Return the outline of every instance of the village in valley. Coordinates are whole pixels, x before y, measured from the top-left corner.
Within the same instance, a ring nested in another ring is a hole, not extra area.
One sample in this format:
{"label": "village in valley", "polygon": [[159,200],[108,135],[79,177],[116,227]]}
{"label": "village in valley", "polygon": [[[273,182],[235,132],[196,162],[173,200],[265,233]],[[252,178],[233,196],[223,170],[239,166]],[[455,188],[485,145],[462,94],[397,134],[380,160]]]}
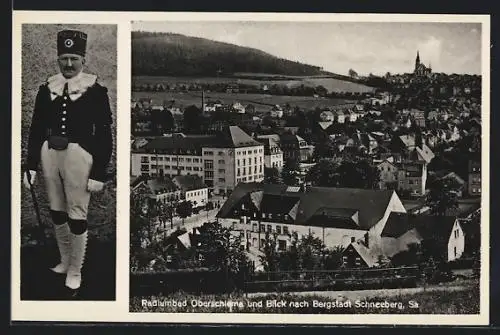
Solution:
{"label": "village in valley", "polygon": [[427,287],[441,291],[462,285],[479,291],[481,187],[481,75],[435,73],[421,52],[416,49],[408,73],[360,76],[352,69],[344,76],[315,75],[302,79],[294,76],[258,74],[225,74],[223,69],[210,78],[137,76],[132,77],[130,183],[130,239],[131,297],[185,293],[190,294],[269,294],[279,292],[342,292],[347,297],[351,291],[370,289],[383,295],[394,289]]}

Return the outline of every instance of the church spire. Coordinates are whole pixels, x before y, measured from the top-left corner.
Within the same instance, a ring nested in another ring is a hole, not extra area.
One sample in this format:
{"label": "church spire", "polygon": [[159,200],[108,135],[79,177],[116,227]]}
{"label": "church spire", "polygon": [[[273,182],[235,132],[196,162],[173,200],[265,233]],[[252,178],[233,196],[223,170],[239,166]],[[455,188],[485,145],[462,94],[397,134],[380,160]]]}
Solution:
{"label": "church spire", "polygon": [[420,62],[419,52],[417,49],[416,63],[419,64]]}

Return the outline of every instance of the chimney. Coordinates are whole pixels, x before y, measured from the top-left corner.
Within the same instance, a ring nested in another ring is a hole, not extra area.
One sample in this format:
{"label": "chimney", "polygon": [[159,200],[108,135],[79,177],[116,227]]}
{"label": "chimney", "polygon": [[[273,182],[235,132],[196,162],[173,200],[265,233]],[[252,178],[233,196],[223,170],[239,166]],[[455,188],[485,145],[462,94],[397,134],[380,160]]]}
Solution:
{"label": "chimney", "polygon": [[369,236],[368,232],[364,235],[364,239],[365,245],[368,249],[369,247]]}
{"label": "chimney", "polygon": [[204,110],[205,104],[204,90],[202,90],[202,105],[201,110],[202,108],[202,114],[205,113],[205,108]]}

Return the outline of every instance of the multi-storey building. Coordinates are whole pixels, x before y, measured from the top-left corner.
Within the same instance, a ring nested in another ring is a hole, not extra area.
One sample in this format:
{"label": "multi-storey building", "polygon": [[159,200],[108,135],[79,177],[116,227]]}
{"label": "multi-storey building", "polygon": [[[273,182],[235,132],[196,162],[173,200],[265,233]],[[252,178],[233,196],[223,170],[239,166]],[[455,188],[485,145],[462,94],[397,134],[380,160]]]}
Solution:
{"label": "multi-storey building", "polygon": [[143,175],[156,176],[197,175],[202,177],[204,184],[213,192],[217,194],[230,193],[239,182],[261,182],[264,177],[264,146],[252,138],[236,126],[228,126],[215,135],[191,135],[177,134],[154,138],[147,144],[138,149],[132,149],[131,158],[131,172],[133,176]]}

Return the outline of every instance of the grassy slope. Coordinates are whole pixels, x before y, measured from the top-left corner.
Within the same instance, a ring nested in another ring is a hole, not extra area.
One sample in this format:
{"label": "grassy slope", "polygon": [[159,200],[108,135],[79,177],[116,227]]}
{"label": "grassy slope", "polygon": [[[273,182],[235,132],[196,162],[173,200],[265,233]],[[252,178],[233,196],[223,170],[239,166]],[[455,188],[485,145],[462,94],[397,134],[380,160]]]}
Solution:
{"label": "grassy slope", "polygon": [[[22,159],[23,163],[26,156],[26,146],[29,126],[31,122],[34,100],[39,86],[50,76],[58,72],[56,60],[56,32],[65,28],[84,30],[88,35],[86,72],[97,74],[99,82],[108,88],[114,126],[113,128],[114,148],[116,149],[116,76],[117,71],[116,60],[117,56],[116,47],[116,26],[110,25],[23,25],[22,38],[22,129],[21,133],[22,139]],[[92,229],[91,234],[105,235],[114,238],[115,231],[116,195],[114,181],[107,184],[104,192],[94,195],[90,205],[89,226],[104,225],[98,229]],[[21,221],[22,227],[32,226],[37,223],[30,194],[22,188],[21,201]],[[46,224],[51,222],[48,210],[48,204],[42,178],[39,178],[37,189],[38,201],[41,207],[43,219]],[[113,156],[109,168],[113,174],[116,170],[116,150],[113,150]],[[27,237],[23,236],[25,243]]]}
{"label": "grassy slope", "polygon": [[[269,111],[274,104],[284,105],[288,102],[292,107],[296,106],[308,110],[314,109],[317,107],[325,107],[337,105],[350,102],[349,100],[330,98],[322,98],[291,96],[278,96],[259,94],[249,94],[221,93],[212,92],[204,94],[207,100],[220,100],[225,103],[230,103],[239,102],[245,105],[249,104],[253,104],[258,112]],[[189,92],[185,93],[177,92],[173,93],[167,92],[132,92],[132,98],[136,99],[147,98],[151,98],[155,104],[162,104],[164,100],[168,101],[175,100],[175,103],[184,106],[195,105],[201,108],[201,93],[197,92]]]}

